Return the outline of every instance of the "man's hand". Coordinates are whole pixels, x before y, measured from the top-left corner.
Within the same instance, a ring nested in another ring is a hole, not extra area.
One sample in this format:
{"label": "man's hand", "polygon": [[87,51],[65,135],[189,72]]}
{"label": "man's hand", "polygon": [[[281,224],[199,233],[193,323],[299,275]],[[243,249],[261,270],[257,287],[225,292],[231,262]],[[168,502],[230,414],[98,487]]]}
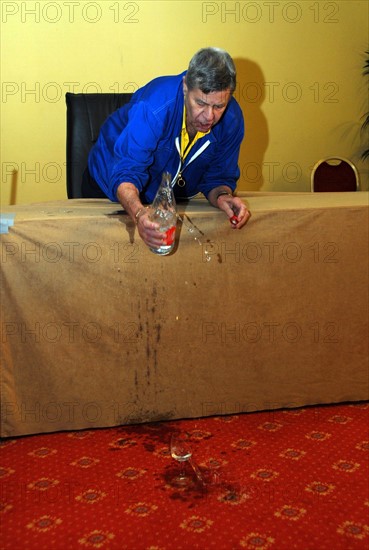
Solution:
{"label": "man's hand", "polygon": [[245,225],[251,216],[250,212],[240,198],[229,195],[220,195],[217,200],[217,205],[219,209],[223,210],[231,221],[231,225],[233,229],[239,229]]}
{"label": "man's hand", "polygon": [[241,199],[233,196],[230,188],[226,186],[219,186],[219,187],[212,189],[208,195],[208,201],[214,206],[224,211],[229,219],[233,229],[239,229],[245,225],[251,216],[251,214]]}
{"label": "man's hand", "polygon": [[152,222],[149,218],[149,212],[148,208],[143,206],[140,200],[137,188],[132,184],[128,182],[120,184],[117,190],[117,198],[123,207],[137,225],[138,232],[141,238],[146,245],[151,248],[158,248],[165,243],[166,238],[164,233],[159,232],[159,224]]}
{"label": "man's hand", "polygon": [[151,221],[149,218],[149,210],[143,207],[138,213],[136,217],[136,220],[138,232],[141,238],[144,242],[149,248],[158,248],[166,243],[166,233],[159,232],[159,224]]}

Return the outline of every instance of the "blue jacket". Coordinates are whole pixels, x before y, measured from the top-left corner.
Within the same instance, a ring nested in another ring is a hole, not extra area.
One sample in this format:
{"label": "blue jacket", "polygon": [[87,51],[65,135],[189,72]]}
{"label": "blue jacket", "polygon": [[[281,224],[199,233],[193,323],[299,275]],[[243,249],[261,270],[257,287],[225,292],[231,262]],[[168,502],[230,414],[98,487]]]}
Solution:
{"label": "blue jacket", "polygon": [[[174,76],[166,76],[157,78],[135,92],[129,104],[122,107],[113,113],[102,126],[96,143],[91,151],[88,164],[90,173],[110,200],[117,201],[116,194],[117,188],[121,182],[132,182],[138,189],[142,200],[146,202],[152,202],[165,170],[171,174],[174,182],[180,167],[179,141],[182,125],[184,101],[182,80],[185,73]],[[187,156],[181,171],[186,184],[183,188],[173,184],[174,193],[177,198],[191,197],[201,192],[207,197],[210,190],[225,183],[234,191],[240,174],[238,166],[239,149],[244,135],[244,128],[242,112],[236,100],[232,97],[222,117],[209,133],[196,142]]]}

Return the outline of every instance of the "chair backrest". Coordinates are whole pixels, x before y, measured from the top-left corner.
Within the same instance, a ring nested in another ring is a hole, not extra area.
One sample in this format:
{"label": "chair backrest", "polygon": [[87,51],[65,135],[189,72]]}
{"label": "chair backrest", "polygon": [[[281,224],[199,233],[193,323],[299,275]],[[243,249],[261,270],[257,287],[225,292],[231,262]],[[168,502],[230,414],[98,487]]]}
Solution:
{"label": "chair backrest", "polygon": [[311,175],[311,192],[347,192],[358,191],[360,184],[358,171],[353,163],[348,159],[341,157],[329,157],[318,162],[313,168]]}
{"label": "chair backrest", "polygon": [[78,198],[82,197],[81,189],[82,185],[82,177],[87,165],[87,161],[90,150],[97,139],[100,128],[109,115],[122,106],[130,101],[133,93],[80,93],[76,94],[70,93],[66,93],[67,117],[66,146],[66,172],[67,194],[68,198]]}

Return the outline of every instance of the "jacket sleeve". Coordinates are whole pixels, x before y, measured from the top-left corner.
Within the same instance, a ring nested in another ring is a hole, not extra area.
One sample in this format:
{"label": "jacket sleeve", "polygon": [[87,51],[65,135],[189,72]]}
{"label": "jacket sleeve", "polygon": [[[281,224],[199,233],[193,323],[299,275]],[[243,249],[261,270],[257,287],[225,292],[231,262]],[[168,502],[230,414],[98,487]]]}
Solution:
{"label": "jacket sleeve", "polygon": [[146,102],[140,101],[131,106],[128,116],[128,123],[117,139],[114,148],[113,164],[109,184],[109,192],[115,199],[118,186],[123,182],[129,182],[135,185],[140,192],[147,183],[148,177],[148,169],[153,162],[155,151],[162,132],[163,124],[163,120],[151,110]]}

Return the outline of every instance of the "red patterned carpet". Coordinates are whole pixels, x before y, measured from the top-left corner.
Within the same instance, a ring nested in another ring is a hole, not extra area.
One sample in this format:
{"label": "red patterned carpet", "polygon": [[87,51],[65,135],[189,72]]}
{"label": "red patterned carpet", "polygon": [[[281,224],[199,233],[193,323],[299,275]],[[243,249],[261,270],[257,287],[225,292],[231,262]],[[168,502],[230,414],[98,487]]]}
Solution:
{"label": "red patterned carpet", "polygon": [[[248,414],[66,433],[33,436],[2,441],[0,467],[1,489],[1,549],[78,550],[103,549],[156,550],[229,549],[268,550],[343,550],[369,548],[369,493],[368,470],[369,446],[368,419],[369,405],[362,403]],[[194,456],[204,476],[211,474],[216,483],[203,485],[193,477],[189,489],[178,488],[173,481],[179,467],[171,457],[169,445],[171,434],[177,428],[189,432]]]}

